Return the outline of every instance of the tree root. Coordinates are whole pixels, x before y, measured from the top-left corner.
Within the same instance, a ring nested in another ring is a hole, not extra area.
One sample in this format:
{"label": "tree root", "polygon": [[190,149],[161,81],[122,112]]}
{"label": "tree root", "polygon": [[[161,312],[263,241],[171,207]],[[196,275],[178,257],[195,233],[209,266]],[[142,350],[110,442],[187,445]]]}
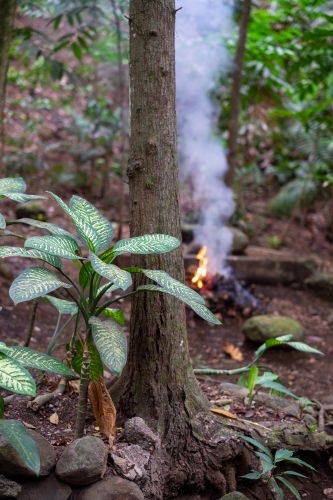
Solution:
{"label": "tree root", "polygon": [[56,389],[52,392],[37,396],[34,400],[30,401],[28,401],[27,406],[27,407],[32,409],[34,411],[38,411],[43,405],[47,403],[51,400],[63,394],[64,393],[67,382],[67,378],[66,377],[62,377]]}

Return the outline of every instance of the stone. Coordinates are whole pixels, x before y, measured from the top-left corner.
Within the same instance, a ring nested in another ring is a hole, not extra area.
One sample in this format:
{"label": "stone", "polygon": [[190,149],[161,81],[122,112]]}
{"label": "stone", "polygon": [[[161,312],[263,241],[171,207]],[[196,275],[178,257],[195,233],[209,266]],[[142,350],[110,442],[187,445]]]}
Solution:
{"label": "stone", "polygon": [[239,254],[244,253],[244,252],[249,244],[249,239],[248,237],[244,232],[237,228],[231,227],[229,227],[230,232],[231,230],[232,236],[232,248],[231,250],[232,254]]}
{"label": "stone", "polygon": [[142,418],[138,417],[134,417],[134,418],[127,420],[124,426],[124,437],[126,441],[132,444],[137,444],[142,448],[146,450],[151,451],[160,443],[159,439],[146,424]]}
{"label": "stone", "polygon": [[0,500],[15,499],[16,499],[21,490],[21,485],[9,479],[2,475],[0,475]]}
{"label": "stone", "polygon": [[333,277],[329,275],[322,273],[317,272],[306,279],[305,282],[306,287],[314,291],[319,294],[324,298],[332,299],[333,293]]}
{"label": "stone", "polygon": [[14,277],[14,276],[10,268],[2,259],[0,262],[0,276],[6,279],[12,280]]}
{"label": "stone", "polygon": [[251,500],[243,494],[235,491],[236,492],[232,492],[225,495],[221,498],[218,500]]}
{"label": "stone", "polygon": [[114,465],[117,472],[124,477],[129,480],[134,481],[141,479],[146,475],[146,469],[148,465],[150,457],[150,453],[145,450],[137,445],[133,445],[123,448],[119,449],[110,455],[114,461]]}
{"label": "stone", "polygon": [[54,474],[53,474],[45,478],[27,481],[28,482],[23,483],[21,492],[17,498],[17,500],[67,500],[70,496],[72,494],[72,490],[69,485],[64,483],[57,478]]}
{"label": "stone", "polygon": [[258,315],[260,316],[255,316],[247,320],[243,325],[242,330],[247,339],[257,343],[263,343],[268,339],[291,334],[293,341],[303,341],[305,337],[305,328],[297,321],[288,317],[271,315]]}
{"label": "stone", "polygon": [[[3,436],[0,436],[0,473],[12,479],[17,480],[36,477],[36,474],[24,464],[19,454],[8,442]],[[27,429],[27,433],[35,440],[40,457],[40,471],[39,476],[45,476],[49,475],[55,466],[56,458],[56,454],[53,448],[43,436],[32,430]]]}
{"label": "stone", "polygon": [[187,244],[191,243],[193,241],[194,237],[194,232],[197,226],[197,224],[183,223],[181,227],[182,243]]}
{"label": "stone", "polygon": [[104,480],[99,482],[89,487],[80,493],[78,500],[144,500],[144,495],[138,486],[134,483],[116,476],[112,476]]}
{"label": "stone", "polygon": [[57,462],[56,473],[64,482],[74,485],[79,486],[87,485],[102,479],[106,470],[107,454],[108,456],[107,448],[101,439],[93,436],[87,436],[76,440],[66,448]]}
{"label": "stone", "polygon": [[37,200],[33,200],[27,202],[23,204],[17,205],[15,210],[17,219],[24,218],[30,218],[41,221],[47,221],[47,214],[44,202]]}

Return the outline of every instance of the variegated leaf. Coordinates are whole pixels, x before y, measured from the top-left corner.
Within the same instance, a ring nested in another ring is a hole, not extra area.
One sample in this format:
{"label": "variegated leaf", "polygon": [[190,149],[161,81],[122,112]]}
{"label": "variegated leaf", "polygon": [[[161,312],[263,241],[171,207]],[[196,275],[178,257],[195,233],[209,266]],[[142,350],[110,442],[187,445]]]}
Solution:
{"label": "variegated leaf", "polygon": [[77,237],[69,232],[51,223],[46,222],[28,218],[22,218],[14,221],[12,222],[26,224],[32,226],[42,229],[48,230],[51,234],[65,235],[70,237],[75,240],[77,240]]}
{"label": "variegated leaf", "polygon": [[15,177],[13,178],[4,178],[0,179],[0,193],[8,192],[21,193],[25,192],[26,188],[26,184],[22,177]]}
{"label": "variegated leaf", "polygon": [[7,351],[7,354],[10,358],[15,360],[22,365],[27,367],[34,368],[49,372],[56,373],[61,375],[72,376],[74,375],[72,371],[64,363],[57,359],[47,355],[26,347],[20,346],[10,347],[10,351]]}
{"label": "variegated leaf", "polygon": [[160,234],[149,234],[141,236],[125,239],[118,241],[113,248],[118,255],[122,253],[143,254],[155,254],[166,253],[171,251],[180,246],[180,241],[176,238],[168,235]]}
{"label": "variegated leaf", "polygon": [[[77,196],[72,196],[69,206],[73,217],[77,220],[83,221],[95,231],[98,237],[98,242],[95,246],[95,251],[98,252],[105,249],[111,242],[113,238],[113,225],[103,216],[100,213],[93,205],[86,200]],[[77,222],[73,219],[75,223]]]}
{"label": "variegated leaf", "polygon": [[177,294],[174,293],[170,290],[154,285],[142,285],[137,288],[137,290],[146,291],[167,293],[174,296],[178,298],[184,302],[188,305],[201,317],[207,321],[220,326],[221,323],[209,309],[205,305],[189,299],[183,296],[181,297]]}
{"label": "variegated leaf", "polygon": [[21,193],[7,192],[2,192],[1,194],[6,197],[11,199],[16,202],[23,203],[27,202],[31,200],[42,199],[47,199],[46,197],[38,195],[30,195]]}
{"label": "variegated leaf", "polygon": [[69,215],[70,217],[71,213],[69,207],[64,203],[62,199],[50,191],[46,191],[46,193],[50,194],[60,206],[68,216]]}
{"label": "variegated leaf", "polygon": [[77,314],[78,310],[78,306],[73,302],[62,299],[57,298],[49,295],[47,295],[43,297],[50,302],[58,311],[61,314],[68,314],[73,315]]}
{"label": "variegated leaf", "polygon": [[117,309],[107,308],[103,310],[101,314],[106,317],[112,318],[113,319],[118,323],[121,325],[124,325],[125,323],[125,319],[123,311],[121,309]]}
{"label": "variegated leaf", "polygon": [[99,288],[96,295],[99,295],[101,292],[106,293],[110,293],[118,289],[119,288],[116,283],[110,286],[110,283],[106,283],[100,287]]}
{"label": "variegated leaf", "polygon": [[97,232],[92,226],[88,224],[83,220],[76,216],[70,215],[75,225],[76,230],[80,240],[87,248],[93,252],[98,251],[99,245],[99,237]]}
{"label": "variegated leaf", "polygon": [[0,258],[12,257],[16,257],[29,258],[33,259],[37,258],[46,262],[60,269],[62,266],[62,262],[58,257],[54,256],[35,250],[27,250],[24,248],[17,247],[1,246],[0,249]]}
{"label": "variegated leaf", "polygon": [[40,470],[40,459],[36,444],[34,440],[27,432],[23,423],[17,420],[0,420],[0,433],[12,446],[19,454],[22,460],[26,466],[33,470],[33,471],[38,477]]}
{"label": "variegated leaf", "polygon": [[12,359],[7,355],[1,352],[0,353],[0,387],[15,393],[36,396],[36,388],[35,383],[32,377],[26,369],[22,367],[19,363]]}
{"label": "variegated leaf", "polygon": [[47,269],[35,266],[37,267],[31,267],[23,271],[13,282],[9,290],[9,294],[15,304],[33,299],[47,294],[61,287],[68,288],[72,286],[63,282],[53,273]]}
{"label": "variegated leaf", "polygon": [[80,250],[75,240],[68,236],[64,235],[48,235],[46,236],[36,236],[29,238],[25,241],[25,247],[29,247],[40,251],[66,259],[74,260],[78,259],[82,259]]}
{"label": "variegated leaf", "polygon": [[203,304],[205,304],[204,299],[196,292],[187,286],[175,279],[168,275],[169,274],[162,270],[142,270],[143,273],[149,278],[156,282],[161,286],[167,291],[185,301],[185,299],[188,300]]}
{"label": "variegated leaf", "polygon": [[[100,375],[103,375],[103,364],[100,356],[96,346],[92,343],[88,341],[87,345],[90,355],[90,360],[89,377],[95,381],[98,381]],[[75,347],[75,353],[74,357],[71,362],[73,368],[78,375],[81,375],[82,362],[83,356],[83,342],[80,340],[75,340],[73,343]],[[70,346],[68,344],[67,348]]]}
{"label": "variegated leaf", "polygon": [[90,251],[90,258],[91,264],[95,272],[111,281],[115,285],[119,288],[126,290],[132,283],[132,279],[131,274],[127,272],[112,264],[106,264]]}
{"label": "variegated leaf", "polygon": [[6,222],[2,214],[0,214],[0,229],[5,229],[6,227]]}
{"label": "variegated leaf", "polygon": [[92,326],[92,331],[95,344],[104,363],[110,370],[118,376],[120,375],[125,365],[127,356],[127,340],[120,325],[112,320],[102,321],[95,317],[91,317],[89,322]]}

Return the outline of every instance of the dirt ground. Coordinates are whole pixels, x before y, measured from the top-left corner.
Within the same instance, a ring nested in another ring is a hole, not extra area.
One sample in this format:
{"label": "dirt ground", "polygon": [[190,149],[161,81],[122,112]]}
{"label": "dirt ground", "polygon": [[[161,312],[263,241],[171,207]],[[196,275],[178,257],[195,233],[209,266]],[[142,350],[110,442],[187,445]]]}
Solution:
{"label": "dirt ground", "polygon": [[[292,350],[270,349],[261,360],[261,364],[269,366],[280,377],[283,384],[297,395],[320,401],[332,396],[333,366],[331,359],[333,351],[333,328],[328,318],[333,312],[332,300],[325,300],[311,291],[282,287],[257,286],[252,286],[252,291],[265,307],[267,312],[286,315],[300,321],[306,329],[308,344],[322,351],[324,356],[310,355]],[[195,368],[209,367],[223,369],[238,368],[252,361],[256,346],[245,339],[241,329],[244,318],[238,311],[223,317],[223,326],[212,326],[188,311],[188,336],[191,359]],[[46,437],[59,453],[73,439],[78,392],[74,386],[68,388],[63,396],[52,400],[36,412],[26,406],[29,398],[18,396],[6,407],[5,417],[22,420],[28,428],[34,428]],[[10,345],[22,344],[25,339],[30,312],[30,304],[22,303],[15,307],[8,295],[10,280],[1,277],[0,281],[2,288],[0,323],[0,340]],[[333,472],[329,466],[328,456],[316,456],[312,454],[301,457],[314,466],[318,472],[309,474],[310,481],[295,479],[294,483],[299,489],[303,499],[333,499]],[[323,269],[331,271],[332,245],[326,241],[322,232],[306,237],[310,229],[299,226],[299,221],[294,221],[291,233],[296,230],[304,235],[302,247],[298,239],[290,249],[297,255],[311,252],[315,248]],[[41,300],[37,312],[36,321],[30,346],[44,352],[51,338],[57,318],[56,310],[48,303]],[[271,419],[278,420],[291,417],[269,411],[265,408],[256,407],[249,413],[242,402],[236,398],[229,409],[239,417],[256,421]],[[201,387],[212,402],[224,395],[218,385],[224,381],[236,382],[237,378],[215,376],[209,377],[197,376]],[[244,479],[240,484],[241,490],[251,498],[263,500],[270,497],[270,493]],[[47,202],[48,221],[64,225],[64,220],[60,209],[52,202]],[[31,263],[23,259],[10,258],[5,261],[15,277]],[[49,374],[39,386],[39,393],[46,393],[54,390],[57,384],[57,378]],[[242,361],[233,360],[224,350],[224,344],[231,344],[239,349],[243,357]],[[7,219],[13,219],[15,204],[9,201],[2,200],[2,212]],[[268,222],[262,232],[266,237],[279,231],[280,220],[275,223]],[[99,435],[93,416],[89,412],[85,433]],[[16,226],[15,230],[26,236],[39,233],[33,228]],[[125,331],[129,330],[130,302],[123,302],[126,320]],[[112,207],[108,206],[101,211],[112,220],[116,220],[116,213]],[[68,341],[72,330],[69,326],[58,341],[61,343]],[[3,238],[2,244],[18,244],[9,238]],[[57,424],[51,423],[50,418],[56,413],[59,419]],[[64,350],[60,348],[55,354],[61,358],[64,354]],[[261,237],[257,232],[253,242],[257,244]],[[330,435],[333,429],[330,423],[325,429]],[[112,375],[106,372],[106,380],[110,382]],[[286,499],[294,498],[286,492]],[[112,464],[108,472],[112,475]],[[218,500],[213,494],[211,500]]]}

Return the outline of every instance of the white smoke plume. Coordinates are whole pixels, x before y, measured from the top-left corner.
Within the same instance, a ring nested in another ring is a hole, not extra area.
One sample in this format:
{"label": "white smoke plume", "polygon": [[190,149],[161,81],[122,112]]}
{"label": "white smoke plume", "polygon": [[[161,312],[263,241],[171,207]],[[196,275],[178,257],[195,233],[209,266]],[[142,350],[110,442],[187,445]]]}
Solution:
{"label": "white smoke plume", "polygon": [[201,219],[195,237],[197,242],[208,247],[207,255],[209,260],[208,271],[209,275],[226,274],[225,256],[229,253],[232,242],[232,235],[227,226],[227,222],[234,210],[233,192],[222,181],[227,168],[226,156],[221,144],[221,138],[214,137],[214,126],[216,122],[216,108],[209,94],[216,86],[220,72],[230,70],[231,62],[223,41],[232,31],[232,5],[226,0],[177,0],[177,8],[183,7],[177,12],[176,31],[176,69],[178,125],[181,162],[181,176],[183,180],[190,179],[194,190],[194,198],[202,207]]}

